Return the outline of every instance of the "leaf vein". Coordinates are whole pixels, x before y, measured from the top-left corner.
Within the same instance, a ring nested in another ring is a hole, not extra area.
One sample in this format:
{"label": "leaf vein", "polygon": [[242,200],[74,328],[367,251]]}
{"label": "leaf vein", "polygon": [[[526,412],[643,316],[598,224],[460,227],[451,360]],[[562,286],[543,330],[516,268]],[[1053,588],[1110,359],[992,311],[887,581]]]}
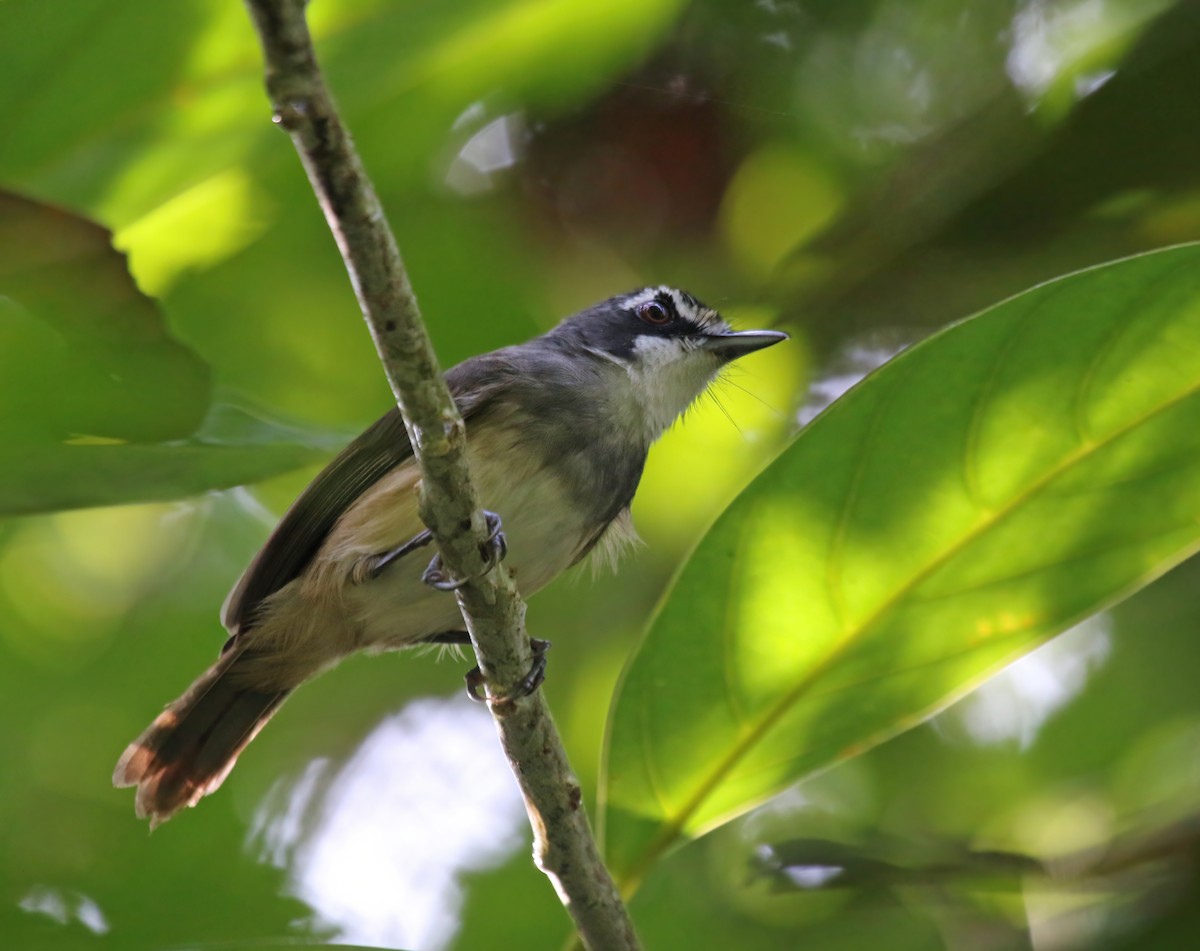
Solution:
{"label": "leaf vein", "polygon": [[[1128,333],[1135,322],[1123,319],[1117,320],[1101,342],[1083,374],[1076,391],[1072,409],[1075,430],[1080,442],[1090,442],[1092,437],[1087,417],[1087,409],[1100,367],[1122,338]],[[1193,269],[1194,265],[1189,259],[1168,269],[1145,287],[1121,310],[1123,316],[1140,309],[1143,303],[1158,293],[1163,284],[1180,272]]]}
{"label": "leaf vein", "polygon": [[687,821],[758,740],[768,733],[797,702],[808,693],[825,670],[870,632],[909,594],[935,571],[1080,461],[1100,452],[1122,436],[1200,392],[1200,379],[1183,390],[1089,443],[1081,446],[996,509],[987,513],[979,523],[904,583],[868,618],[853,632],[835,645],[822,660],[755,723],[745,741],[729,751],[716,765],[678,812],[672,815],[664,811],[665,822],[627,878],[637,881],[653,859],[676,839]]}

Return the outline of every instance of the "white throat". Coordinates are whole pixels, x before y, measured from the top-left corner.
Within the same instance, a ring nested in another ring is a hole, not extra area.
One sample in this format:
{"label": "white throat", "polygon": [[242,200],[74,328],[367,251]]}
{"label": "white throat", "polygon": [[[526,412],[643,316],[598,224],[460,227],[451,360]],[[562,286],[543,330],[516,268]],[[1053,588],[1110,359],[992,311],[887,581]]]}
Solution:
{"label": "white throat", "polygon": [[632,384],[633,397],[643,416],[647,443],[657,440],[706,389],[720,371],[720,361],[709,353],[688,347],[678,338],[645,335],[637,338],[632,359],[624,365]]}

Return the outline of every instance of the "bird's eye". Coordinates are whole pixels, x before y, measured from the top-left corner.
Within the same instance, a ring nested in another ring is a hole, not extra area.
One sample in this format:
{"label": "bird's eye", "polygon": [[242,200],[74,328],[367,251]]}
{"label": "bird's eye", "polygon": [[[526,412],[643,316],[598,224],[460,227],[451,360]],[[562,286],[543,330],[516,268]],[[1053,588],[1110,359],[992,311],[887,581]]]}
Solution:
{"label": "bird's eye", "polygon": [[639,306],[637,312],[639,317],[648,324],[661,326],[670,322],[672,316],[664,304],[658,301],[650,301]]}

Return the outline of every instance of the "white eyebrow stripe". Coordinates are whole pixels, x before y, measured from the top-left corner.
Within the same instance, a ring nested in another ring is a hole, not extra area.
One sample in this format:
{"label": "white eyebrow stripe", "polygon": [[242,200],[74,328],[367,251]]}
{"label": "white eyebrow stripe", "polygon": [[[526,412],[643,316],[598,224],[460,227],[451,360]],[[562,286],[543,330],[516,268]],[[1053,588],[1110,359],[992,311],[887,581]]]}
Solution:
{"label": "white eyebrow stripe", "polygon": [[668,288],[667,292],[674,302],[677,313],[686,319],[695,320],[698,316],[695,309],[687,304],[681,292],[673,288]]}
{"label": "white eyebrow stripe", "polygon": [[654,300],[661,295],[669,296],[674,303],[677,313],[683,318],[690,321],[705,330],[715,330],[719,332],[727,332],[729,327],[716,311],[703,305],[680,290],[667,285],[659,285],[646,288],[625,298],[622,305],[631,312],[644,304]]}
{"label": "white eyebrow stripe", "polygon": [[624,302],[625,306],[629,309],[634,309],[639,306],[654,300],[661,294],[669,294],[676,300],[673,289],[665,285],[661,285],[654,287],[648,287],[637,293],[626,298]]}

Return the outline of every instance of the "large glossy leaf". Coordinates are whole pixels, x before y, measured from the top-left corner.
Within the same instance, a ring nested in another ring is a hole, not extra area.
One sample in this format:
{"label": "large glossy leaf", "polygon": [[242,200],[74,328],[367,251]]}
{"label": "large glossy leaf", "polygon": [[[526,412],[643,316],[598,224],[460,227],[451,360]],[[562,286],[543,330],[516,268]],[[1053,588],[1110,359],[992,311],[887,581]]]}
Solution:
{"label": "large glossy leaf", "polygon": [[606,769],[606,836],[609,859],[629,890],[669,847],[741,813],[781,788],[913,725],[1018,656],[1082,618],[1132,592],[1186,557],[1200,545],[1200,246],[1158,252],[1076,274],[1018,296],[909,350],[870,377],[818,418],[718,521],[684,569],[624,678],[611,720]]}

